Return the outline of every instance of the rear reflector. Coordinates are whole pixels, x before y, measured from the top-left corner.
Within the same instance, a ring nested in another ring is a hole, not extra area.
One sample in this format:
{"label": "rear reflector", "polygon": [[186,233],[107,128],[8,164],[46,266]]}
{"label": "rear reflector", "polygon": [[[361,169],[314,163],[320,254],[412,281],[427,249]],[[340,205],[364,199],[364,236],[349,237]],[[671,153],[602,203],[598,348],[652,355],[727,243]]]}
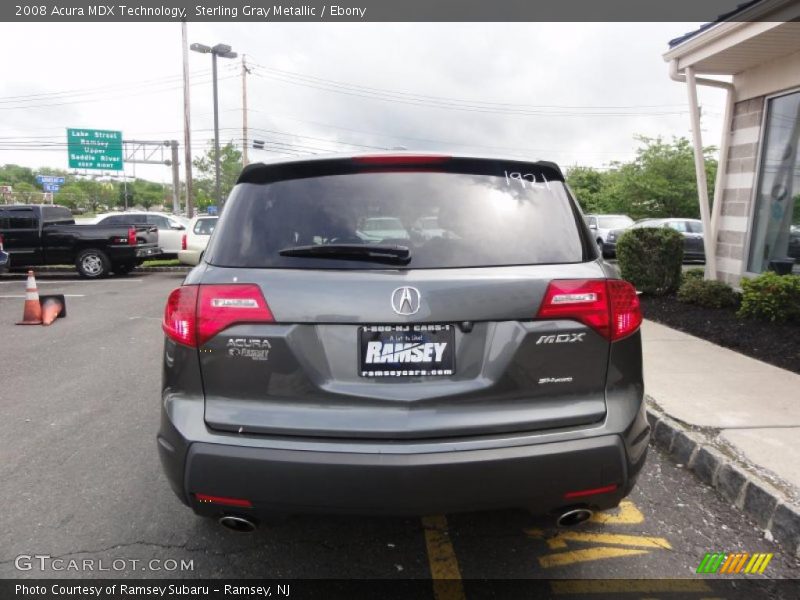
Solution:
{"label": "rear reflector", "polygon": [[173,290],[167,301],[162,329],[168,337],[179,343],[193,347],[199,347],[226,328],[238,323],[253,323],[274,322],[273,316],[257,284],[226,284],[224,285],[186,285]]}
{"label": "rear reflector", "polygon": [[353,157],[353,162],[362,165],[389,166],[418,165],[432,165],[444,163],[450,160],[451,156],[435,155],[372,155],[368,156]]}
{"label": "rear reflector", "polygon": [[246,508],[252,508],[252,502],[246,499],[242,499],[225,497],[213,496],[204,494],[196,493],[195,496],[198,501],[202,503],[207,503],[223,505]]}
{"label": "rear reflector", "polygon": [[597,488],[582,490],[578,491],[568,492],[564,494],[564,499],[571,499],[607,493],[613,492],[618,488],[618,484],[614,484],[606,486]]}
{"label": "rear reflector", "polygon": [[633,286],[628,282],[621,280],[555,280],[550,283],[537,315],[541,319],[566,319],[575,320],[589,326],[605,337],[613,341],[621,339],[635,332],[639,327],[642,321],[638,297]]}

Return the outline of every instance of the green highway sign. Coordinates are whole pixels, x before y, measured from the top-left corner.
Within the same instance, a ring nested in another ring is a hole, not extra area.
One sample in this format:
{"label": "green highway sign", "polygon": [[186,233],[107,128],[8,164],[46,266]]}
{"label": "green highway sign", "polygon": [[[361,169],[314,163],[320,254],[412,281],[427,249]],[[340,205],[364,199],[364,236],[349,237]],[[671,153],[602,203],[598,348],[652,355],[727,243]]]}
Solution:
{"label": "green highway sign", "polygon": [[123,170],[123,163],[122,132],[118,131],[87,129],[74,129],[68,128],[67,133],[69,168],[82,169],[115,170]]}

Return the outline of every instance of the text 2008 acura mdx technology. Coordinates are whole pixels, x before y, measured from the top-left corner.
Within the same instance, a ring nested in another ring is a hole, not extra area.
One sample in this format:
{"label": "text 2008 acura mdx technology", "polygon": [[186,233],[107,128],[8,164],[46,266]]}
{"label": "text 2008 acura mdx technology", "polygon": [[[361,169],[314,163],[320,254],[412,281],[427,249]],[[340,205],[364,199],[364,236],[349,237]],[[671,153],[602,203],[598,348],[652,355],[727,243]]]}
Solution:
{"label": "text 2008 acura mdx technology", "polygon": [[201,263],[169,297],[165,311],[162,416],[158,445],[167,477],[180,499],[201,515],[219,517],[232,528],[250,529],[258,519],[275,514],[330,512],[413,514],[518,507],[562,516],[564,525],[588,518],[590,510],[614,507],[630,492],[645,459],[650,430],[644,414],[639,302],[633,286],[618,279],[602,260],[559,168],[554,163],[417,155],[375,155],[250,165],[241,173]]}

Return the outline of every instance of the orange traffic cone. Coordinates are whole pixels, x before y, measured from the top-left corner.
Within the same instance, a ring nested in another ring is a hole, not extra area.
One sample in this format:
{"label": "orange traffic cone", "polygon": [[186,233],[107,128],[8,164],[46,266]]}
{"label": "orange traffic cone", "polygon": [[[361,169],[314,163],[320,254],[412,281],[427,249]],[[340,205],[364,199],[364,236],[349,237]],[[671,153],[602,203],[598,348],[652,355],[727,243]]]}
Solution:
{"label": "orange traffic cone", "polygon": [[65,316],[64,297],[60,295],[56,295],[52,296],[44,296],[41,298],[42,320],[42,325],[47,326],[53,323],[56,318],[63,316]]}
{"label": "orange traffic cone", "polygon": [[29,270],[28,274],[24,307],[23,320],[17,323],[19,325],[38,325],[42,323],[42,312],[37,287],[33,270]]}

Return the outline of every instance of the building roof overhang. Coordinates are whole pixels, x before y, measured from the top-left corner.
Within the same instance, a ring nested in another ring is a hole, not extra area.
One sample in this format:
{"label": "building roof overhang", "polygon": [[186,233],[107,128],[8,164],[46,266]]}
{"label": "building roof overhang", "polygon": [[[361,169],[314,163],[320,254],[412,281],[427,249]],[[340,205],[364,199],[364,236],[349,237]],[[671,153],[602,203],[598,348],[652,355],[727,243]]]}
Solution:
{"label": "building roof overhang", "polygon": [[697,73],[716,75],[733,75],[783,56],[800,51],[800,0],[762,0],[761,2],[751,3],[729,15],[723,15],[728,19],[704,26],[698,30],[672,41],[672,47],[663,56],[666,61],[677,61],[677,70],[682,71],[687,67],[693,67]]}

